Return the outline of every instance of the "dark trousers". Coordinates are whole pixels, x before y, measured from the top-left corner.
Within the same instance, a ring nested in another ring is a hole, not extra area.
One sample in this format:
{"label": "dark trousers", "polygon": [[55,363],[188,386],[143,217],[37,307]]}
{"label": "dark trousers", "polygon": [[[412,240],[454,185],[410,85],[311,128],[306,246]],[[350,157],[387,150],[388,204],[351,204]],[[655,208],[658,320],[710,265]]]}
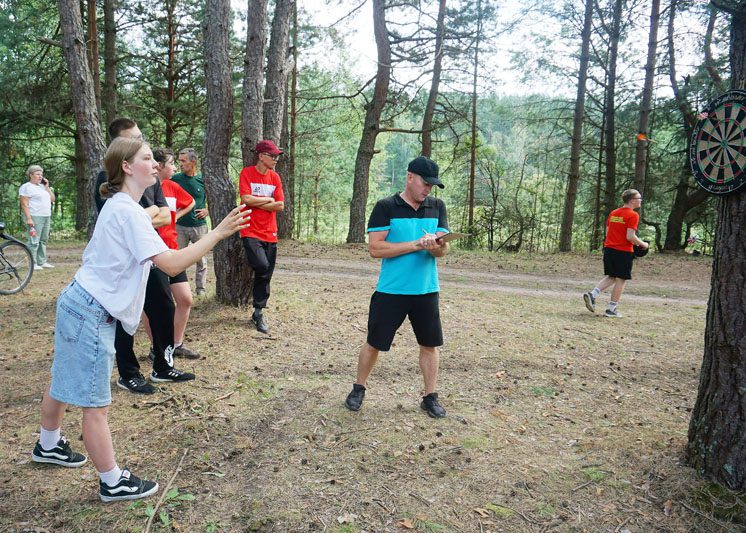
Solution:
{"label": "dark trousers", "polygon": [[[153,347],[155,355],[153,367],[156,372],[168,371],[173,365],[174,319],[175,306],[172,297],[168,275],[156,268],[152,268],[147,281],[144,306],[144,311],[149,321],[153,339]],[[117,320],[115,339],[116,360],[118,371],[123,380],[127,380],[141,373],[140,367],[134,352],[134,337],[128,334]]]}
{"label": "dark trousers", "polygon": [[248,262],[254,271],[253,294],[253,306],[256,308],[265,308],[270,294],[270,282],[274,271],[277,253],[277,244],[263,241],[249,237],[243,237],[242,241],[246,254]]}

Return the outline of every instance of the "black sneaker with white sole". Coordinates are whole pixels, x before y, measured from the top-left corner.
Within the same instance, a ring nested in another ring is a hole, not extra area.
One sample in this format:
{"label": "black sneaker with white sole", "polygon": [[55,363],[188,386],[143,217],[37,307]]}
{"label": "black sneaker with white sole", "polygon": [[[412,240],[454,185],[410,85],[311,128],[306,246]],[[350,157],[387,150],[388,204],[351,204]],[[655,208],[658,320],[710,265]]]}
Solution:
{"label": "black sneaker with white sole", "polygon": [[590,312],[595,313],[595,299],[592,293],[590,292],[583,294],[583,296],[584,302],[586,307]]}
{"label": "black sneaker with white sole", "polygon": [[136,394],[153,394],[156,390],[151,384],[147,382],[142,374],[138,374],[126,380],[120,376],[117,381],[117,386]]}
{"label": "black sneaker with white sole", "polygon": [[109,486],[101,481],[99,483],[100,489],[99,494],[101,501],[108,502],[127,500],[135,500],[145,498],[157,492],[159,487],[158,483],[140,479],[125,468],[117,484],[113,486]]}
{"label": "black sneaker with white sole", "polygon": [[87,459],[84,455],[72,451],[70,446],[65,437],[61,437],[54,448],[47,450],[43,449],[38,440],[32,453],[32,461],[40,463],[45,463],[54,464],[66,467],[79,467],[86,463]]}
{"label": "black sneaker with white sole", "polygon": [[172,367],[168,370],[158,372],[154,370],[151,375],[151,380],[157,382],[182,382],[194,380],[196,376],[192,373],[180,371]]}
{"label": "black sneaker with white sole", "polygon": [[442,407],[438,401],[438,394],[434,392],[422,397],[421,407],[430,417],[435,418],[441,418],[446,416],[446,410]]}

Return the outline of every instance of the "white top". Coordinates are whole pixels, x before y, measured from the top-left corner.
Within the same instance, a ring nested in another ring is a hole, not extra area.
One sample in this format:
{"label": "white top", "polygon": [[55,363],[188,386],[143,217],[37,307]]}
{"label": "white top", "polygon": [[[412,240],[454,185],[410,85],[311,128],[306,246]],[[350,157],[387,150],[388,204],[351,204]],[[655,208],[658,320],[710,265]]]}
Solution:
{"label": "white top", "polygon": [[19,188],[19,196],[28,197],[29,199],[29,211],[32,216],[51,216],[51,197],[44,186],[40,184],[34,184],[30,182],[26,182]]}
{"label": "white top", "polygon": [[151,219],[142,207],[127,194],[119,192],[106,201],[99,215],[92,237],[83,254],[82,265],[75,275],[75,280],[102,305],[110,315],[120,321],[124,330],[132,336],[136,331],[144,305],[146,284],[151,266],[150,258],[169,249],[153,227]]}

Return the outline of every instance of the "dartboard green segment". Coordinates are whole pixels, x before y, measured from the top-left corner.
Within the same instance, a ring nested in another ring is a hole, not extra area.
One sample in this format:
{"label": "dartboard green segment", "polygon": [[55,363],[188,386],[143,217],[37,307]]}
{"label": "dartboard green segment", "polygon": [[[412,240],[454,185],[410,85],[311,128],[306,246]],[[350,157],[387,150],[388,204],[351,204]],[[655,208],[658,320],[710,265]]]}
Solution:
{"label": "dartboard green segment", "polygon": [[689,148],[689,156],[691,168],[696,181],[704,189],[712,194],[723,195],[734,192],[746,184],[746,90],[732,90],[720,96],[708,104],[700,115],[691,137]]}

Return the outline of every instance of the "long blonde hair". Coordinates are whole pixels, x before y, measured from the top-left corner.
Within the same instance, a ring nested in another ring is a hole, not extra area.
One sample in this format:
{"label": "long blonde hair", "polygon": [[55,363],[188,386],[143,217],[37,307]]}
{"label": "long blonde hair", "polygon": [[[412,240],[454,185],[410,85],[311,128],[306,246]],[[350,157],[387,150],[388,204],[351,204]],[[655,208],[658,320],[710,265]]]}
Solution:
{"label": "long blonde hair", "polygon": [[125,175],[122,165],[125,160],[131,164],[136,154],[147,144],[143,139],[135,138],[117,137],[111,143],[108,148],[104,158],[104,165],[107,175],[107,181],[100,186],[100,193],[102,197],[107,197],[117,192],[120,192],[125,179]]}

